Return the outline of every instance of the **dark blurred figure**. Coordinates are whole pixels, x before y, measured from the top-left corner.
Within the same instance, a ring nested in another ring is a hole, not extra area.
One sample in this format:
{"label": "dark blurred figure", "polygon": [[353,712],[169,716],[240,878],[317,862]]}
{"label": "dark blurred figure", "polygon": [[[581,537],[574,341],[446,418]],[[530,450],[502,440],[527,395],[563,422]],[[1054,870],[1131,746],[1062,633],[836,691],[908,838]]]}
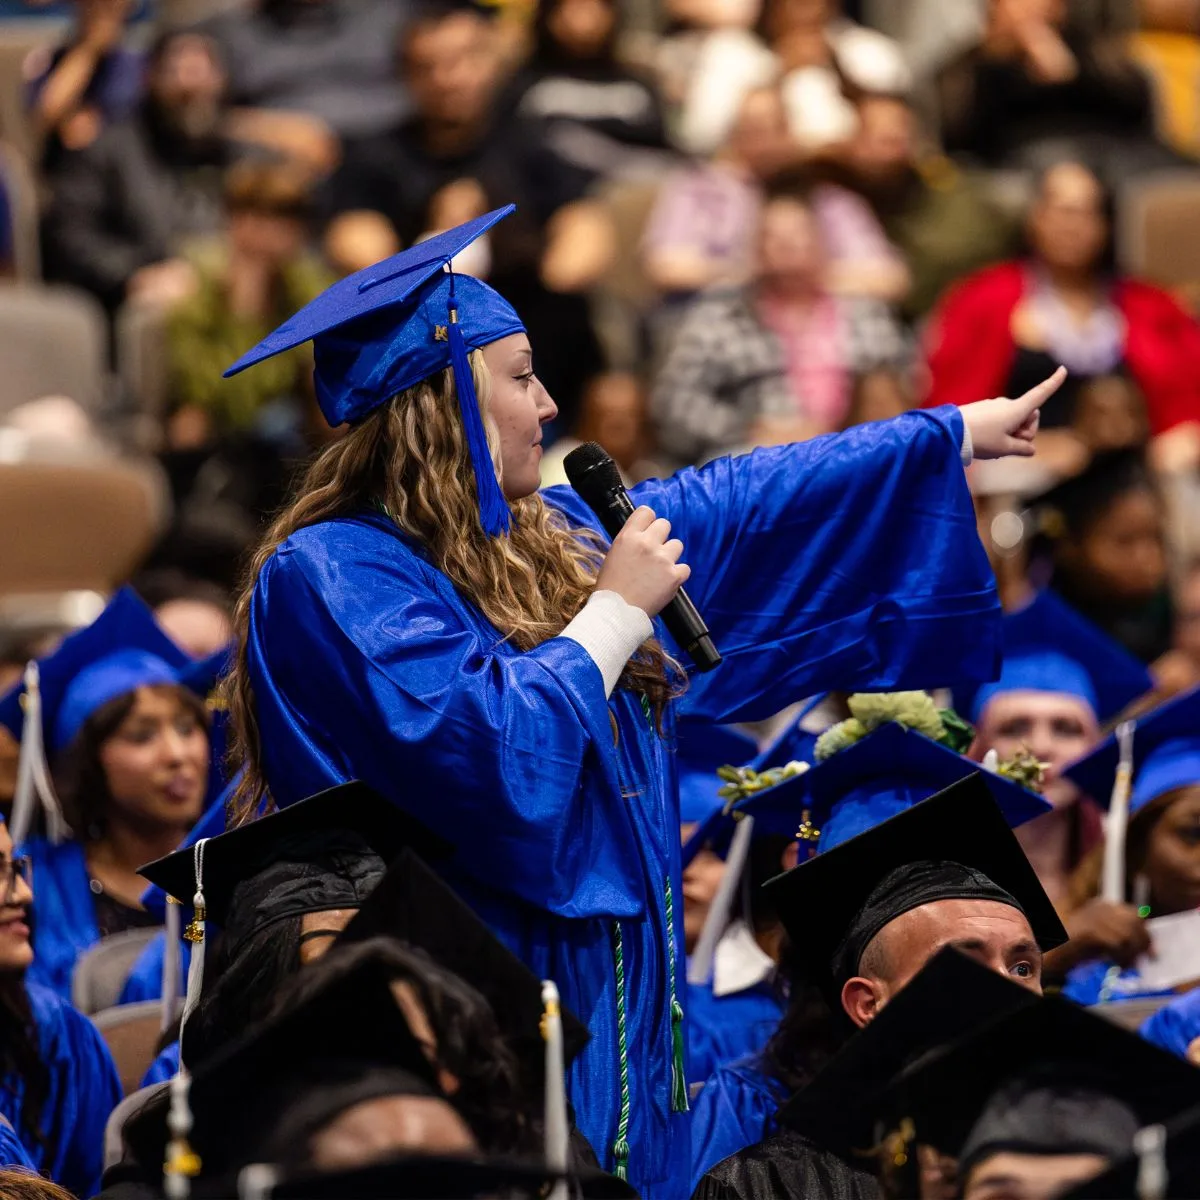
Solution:
{"label": "dark blurred figure", "polygon": [[1040,169],[1065,156],[1089,155],[1113,171],[1129,171],[1179,163],[1179,159],[1154,140],[1154,101],[1148,80],[1118,39],[1076,29],[1067,0],[989,0],[986,30],[981,44],[944,69],[938,81],[944,142],[949,152],[967,154],[986,165]]}
{"label": "dark blurred figure", "polygon": [[142,54],[124,43],[125,28],[134,8],[133,0],[75,0],[75,23],[66,41],[55,48],[38,48],[25,62],[25,73],[32,79],[26,96],[34,129],[41,138],[43,163],[51,169],[64,149],[80,149],[92,143],[106,125],[128,118],[135,110],[143,93],[144,63]]}
{"label": "dark blurred figure", "polygon": [[833,295],[826,284],[827,256],[808,195],[792,181],[767,199],[760,221],[756,274],[748,285],[702,296],[687,312],[657,382],[651,406],[661,448],[680,463],[702,462],[721,454],[803,439],[841,428],[849,416],[856,381],[878,371],[880,385],[902,391],[901,378],[909,363],[909,345],[888,307],[878,301]]}
{"label": "dark blurred figure", "polygon": [[535,31],[536,43],[530,62],[514,83],[510,102],[518,117],[544,122],[550,148],[595,180],[660,169],[662,156],[646,155],[644,151],[665,151],[667,144],[661,100],[652,81],[622,66],[615,57],[619,14],[617,0],[544,0],[538,5]]}
{"label": "dark blurred figure", "polygon": [[[434,6],[415,13],[401,36],[400,62],[416,112],[386,135],[347,143],[343,165],[329,184],[325,200],[334,219],[327,240],[344,240],[364,209],[386,217],[405,246],[443,226],[448,207],[460,222],[492,207],[515,202],[519,211],[495,230],[485,243],[490,259],[489,281],[514,303],[539,348],[537,373],[558,403],[562,427],[569,428],[577,413],[583,384],[603,367],[584,294],[612,264],[613,232],[601,209],[584,197],[591,175],[562,159],[548,147],[542,122],[505,115],[498,105],[499,71],[490,21],[473,9]],[[365,266],[383,255],[366,253],[367,262],[342,262],[343,267]],[[445,192],[454,185],[454,205],[445,205]]]}
{"label": "dark blurred figure", "polygon": [[330,272],[308,252],[310,209],[308,180],[296,168],[270,163],[243,162],[230,169],[225,186],[226,236],[211,256],[197,259],[197,291],[172,309],[167,326],[169,397],[173,410],[168,426],[168,444],[175,449],[189,449],[214,443],[231,434],[253,432],[268,441],[304,443],[304,428],[311,406],[311,350],[306,346],[276,357],[229,381],[221,377],[227,366],[332,283]]}
{"label": "dark blurred figure", "polygon": [[166,304],[188,293],[195,284],[192,269],[179,258],[181,244],[191,236],[214,233],[221,226],[220,177],[232,153],[220,130],[225,98],[225,75],[209,39],[188,32],[160,36],[149,54],[146,97],[128,120],[107,127],[87,147],[63,152],[49,177],[50,199],[43,223],[43,254],[47,278],[73,284],[92,292],[111,309],[128,297]]}
{"label": "dark blurred figure", "polygon": [[243,108],[287,110],[316,117],[340,137],[356,137],[382,132],[407,112],[406,96],[395,78],[393,50],[398,31],[411,9],[406,0],[262,0],[258,3],[215,18],[204,27],[218,40],[228,67],[233,104]]}
{"label": "dark blurred figure", "polygon": [[[978,272],[950,291],[933,317],[926,335],[930,378],[929,404],[964,403],[978,395],[1017,395],[1061,362],[1072,374],[1042,411],[1042,424],[1049,430],[1070,426],[1085,383],[1106,378],[1126,379],[1143,398],[1151,435],[1157,440],[1189,438],[1200,423],[1200,326],[1165,292],[1151,285],[1111,275],[1110,201],[1096,175],[1077,163],[1063,163],[1045,173],[1027,222],[1029,257]],[[1088,403],[1094,413],[1099,402],[1094,394]],[[1052,451],[1052,438],[1038,452]],[[1128,395],[1117,403],[1128,406]]]}
{"label": "dark blurred figure", "polygon": [[1168,589],[1165,505],[1140,452],[1118,451],[1097,456],[1080,475],[1059,485],[1031,506],[1034,532],[1030,548],[1029,578],[1035,588],[1048,584],[1079,611],[1145,663],[1154,663],[1172,646],[1171,602]]}
{"label": "dark blurred figure", "polygon": [[857,105],[858,127],[839,162],[828,167],[832,177],[859,191],[870,202],[889,239],[905,258],[911,277],[911,288],[901,307],[906,316],[914,319],[926,315],[946,287],[969,272],[1008,256],[1018,247],[1015,225],[988,197],[981,182],[943,157],[922,152],[917,118],[910,103],[901,96],[864,96]]}
{"label": "dark blurred figure", "polygon": [[218,651],[229,643],[232,637],[232,600],[229,592],[212,582],[191,577],[176,569],[143,571],[134,581],[135,589],[152,609],[159,624],[177,645],[193,658],[200,659]]}

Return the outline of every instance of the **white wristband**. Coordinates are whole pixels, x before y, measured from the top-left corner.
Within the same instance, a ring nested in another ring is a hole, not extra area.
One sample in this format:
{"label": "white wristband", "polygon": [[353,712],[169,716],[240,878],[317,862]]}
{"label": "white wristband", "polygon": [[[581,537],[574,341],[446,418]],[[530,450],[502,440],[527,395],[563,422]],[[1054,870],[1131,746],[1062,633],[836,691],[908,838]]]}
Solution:
{"label": "white wristband", "polygon": [[618,593],[608,590],[595,591],[578,615],[566,626],[561,635],[577,642],[595,662],[603,678],[606,697],[611,695],[627,662],[640,646],[653,635],[653,625],[644,611],[627,603]]}

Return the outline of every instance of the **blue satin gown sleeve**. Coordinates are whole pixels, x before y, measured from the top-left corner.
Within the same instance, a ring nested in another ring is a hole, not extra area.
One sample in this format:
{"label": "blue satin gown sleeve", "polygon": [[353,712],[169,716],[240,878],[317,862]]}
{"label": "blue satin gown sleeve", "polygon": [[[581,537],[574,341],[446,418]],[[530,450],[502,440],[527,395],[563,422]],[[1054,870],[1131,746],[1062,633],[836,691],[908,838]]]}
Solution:
{"label": "blue satin gown sleeve", "polygon": [[[166,946],[165,933],[160,930],[139,955],[126,979],[117,1004],[129,1004],[162,999],[162,978]],[[177,995],[181,997],[186,994],[186,978],[190,955],[190,944],[181,940],[181,952],[179,958],[179,975]]]}
{"label": "blue satin gown sleeve", "polygon": [[563,917],[635,917],[643,912],[645,893],[632,822],[616,774],[612,722],[600,671],[581,645],[561,636],[519,653],[388,525],[365,519],[324,523],[294,534],[267,563],[258,579],[250,619],[249,659],[266,769],[276,803],[283,807],[329,782],[361,777],[456,845],[455,867],[488,885]]}
{"label": "blue satin gown sleeve", "polygon": [[15,1131],[7,1119],[0,1118],[0,1168],[24,1170],[37,1174],[37,1168],[22,1144]]}
{"label": "blue satin gown sleeve", "polygon": [[701,1090],[694,1106],[691,1129],[692,1147],[692,1176],[688,1194],[695,1190],[704,1174],[727,1157],[761,1141],[771,1132],[779,1101],[775,1088],[757,1064],[756,1055],[717,1068]]}
{"label": "blue satin gown sleeve", "polygon": [[[39,1169],[80,1198],[93,1195],[99,1190],[103,1164],[104,1132],[109,1115],[122,1098],[121,1084],[110,1053],[99,1031],[87,1018],[51,992],[30,983],[27,988],[38,1029],[42,1056],[50,1072],[50,1095],[44,1115],[51,1116],[58,1133],[55,1143],[40,1153]],[[40,1151],[27,1146],[36,1162]]]}
{"label": "blue satin gown sleeve", "polygon": [[1141,1025],[1139,1032],[1146,1040],[1184,1059],[1191,1043],[1200,1037],[1200,987],[1185,993],[1162,1007]]}
{"label": "blue satin gown sleeve", "polygon": [[[977,533],[975,513],[961,461],[962,416],[949,405],[855,428],[846,432],[714,462],[633,488],[631,498],[670,520],[693,572],[686,587],[707,623],[725,663],[708,675],[695,675],[680,703],[680,715],[717,722],[765,718],[800,698],[828,690],[919,688],[995,678],[1000,664],[1000,608],[991,569]],[[569,489],[549,489],[546,497],[580,523],[590,520],[581,502]]]}
{"label": "blue satin gown sleeve", "polygon": [[93,896],[83,850],[78,842],[68,841],[56,846],[44,838],[32,838],[22,848],[31,860],[34,897],[32,909],[34,962],[27,972],[27,979],[32,983],[49,988],[65,1000],[70,1001],[72,975],[79,956],[99,940]]}
{"label": "blue satin gown sleeve", "polygon": [[177,1072],[179,1068],[179,1043],[176,1041],[167,1046],[159,1053],[151,1064],[141,1082],[143,1088],[169,1081]]}
{"label": "blue satin gown sleeve", "polygon": [[770,986],[764,984],[719,997],[714,995],[710,985],[688,984],[686,1005],[688,1046],[688,1079],[691,1084],[705,1082],[718,1067],[761,1052],[781,1019],[783,1008]]}

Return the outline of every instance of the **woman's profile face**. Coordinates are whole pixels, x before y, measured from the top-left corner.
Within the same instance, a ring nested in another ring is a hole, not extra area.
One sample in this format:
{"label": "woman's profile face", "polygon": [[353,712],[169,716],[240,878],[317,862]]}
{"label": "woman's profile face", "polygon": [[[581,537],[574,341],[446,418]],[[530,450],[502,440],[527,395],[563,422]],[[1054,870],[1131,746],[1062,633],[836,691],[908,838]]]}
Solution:
{"label": "woman's profile face", "polygon": [[[7,826],[0,821],[0,972],[22,971],[32,964],[34,956],[30,940],[29,909],[33,896],[29,883],[20,875],[11,874],[15,851]],[[4,896],[10,876],[12,880],[12,890]]]}
{"label": "woman's profile face", "polygon": [[527,335],[519,332],[483,347],[483,358],[492,378],[489,411],[499,431],[502,489],[507,500],[514,501],[533,494],[539,488],[543,427],[557,415],[557,407],[533,372],[532,353]]}
{"label": "woman's profile face", "polygon": [[201,815],[208,780],[209,760],[209,740],[202,722],[174,688],[144,688],[138,688],[132,709],[110,737],[100,746],[99,755],[106,779],[114,813],[130,823],[151,829],[174,825],[186,831]]}
{"label": "woman's profile face", "polygon": [[1155,915],[1166,915],[1200,907],[1200,783],[1183,790],[1175,801],[1160,815],[1148,837],[1143,872],[1149,883]]}

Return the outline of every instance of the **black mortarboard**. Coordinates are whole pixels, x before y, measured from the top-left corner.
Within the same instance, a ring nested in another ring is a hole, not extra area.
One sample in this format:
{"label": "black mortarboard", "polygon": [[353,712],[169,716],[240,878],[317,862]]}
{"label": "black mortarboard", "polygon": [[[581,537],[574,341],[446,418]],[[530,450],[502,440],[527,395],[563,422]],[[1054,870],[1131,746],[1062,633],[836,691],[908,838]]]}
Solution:
{"label": "black mortarboard", "polygon": [[[1144,1127],[1141,1137],[1135,1140],[1135,1152],[1121,1157],[1102,1173],[1062,1194],[1061,1200],[1127,1200],[1131,1197],[1145,1195],[1155,1196],[1165,1200],[1195,1200],[1200,1194],[1200,1108],[1195,1108],[1164,1123],[1159,1138],[1146,1138],[1152,1131]],[[1144,1173],[1162,1179],[1163,1186],[1160,1191],[1151,1186],[1143,1190]],[[1150,1144],[1139,1154],[1137,1142],[1144,1139]],[[1145,1162],[1144,1158],[1160,1157],[1158,1162]],[[1159,1142],[1156,1156],[1154,1142]]]}
{"label": "black mortarboard", "polygon": [[[206,1060],[190,1079],[189,1100],[194,1121],[189,1138],[206,1177],[220,1175],[252,1161],[279,1161],[278,1156],[299,1154],[308,1137],[347,1108],[364,1100],[385,1095],[441,1096],[432,1067],[395,1001],[387,973],[378,960],[367,957],[352,970],[335,975],[313,993],[262,1022]],[[171,1097],[163,1092],[127,1125],[125,1135],[138,1161],[147,1165],[161,1160],[167,1137],[166,1117]]]}
{"label": "black mortarboard", "polygon": [[[489,1002],[499,1027],[520,1060],[527,1085],[538,1095],[544,1084],[544,1042],[540,1025],[543,1011],[542,983],[495,935],[462,899],[411,850],[403,850],[338,939],[339,943],[360,942],[376,936],[388,936],[421,948],[436,962],[474,987]],[[569,1011],[562,1009],[564,1059],[568,1065],[590,1038],[585,1026]]]}
{"label": "black mortarboard", "polygon": [[386,864],[409,845],[428,857],[444,857],[449,851],[447,844],[402,810],[359,781],[354,781],[326,790],[272,814],[226,832],[203,842],[203,879],[196,879],[194,847],[181,850],[140,868],[139,874],[184,904],[191,904],[200,883],[208,918],[223,929],[227,945],[240,943],[278,920],[310,912],[359,907],[383,877]]}
{"label": "black mortarboard", "polygon": [[878,1142],[876,1123],[884,1115],[880,1106],[892,1080],[901,1070],[931,1048],[1004,1014],[1037,1004],[1036,994],[949,947],[936,954],[869,1024],[858,1031],[815,1077],[780,1109],[778,1123],[835,1152],[866,1148]]}
{"label": "black mortarboard", "polygon": [[636,1200],[637,1193],[626,1183],[613,1176],[594,1170],[573,1173],[567,1178],[541,1166],[496,1159],[408,1156],[343,1172],[301,1175],[274,1186],[268,1193],[272,1200],[415,1200],[473,1200],[477,1197],[539,1200],[549,1194],[553,1184],[565,1178],[579,1189],[573,1193],[587,1200]]}
{"label": "black mortarboard", "polygon": [[1099,1153],[1110,1157],[1130,1150],[1137,1127],[1163,1121],[1200,1103],[1200,1071],[1126,1030],[1063,999],[1052,996],[1000,1018],[940,1048],[902,1074],[893,1087],[897,1114],[911,1119],[916,1140],[958,1159],[961,1172],[990,1154],[1004,1150],[1037,1154]]}
{"label": "black mortarboard", "polygon": [[799,970],[831,996],[855,971],[864,948],[886,924],[914,908],[945,899],[984,899],[1007,903],[1022,911],[1043,951],[1064,943],[1068,936],[1049,899],[979,772],[775,878],[765,885],[787,931]]}

